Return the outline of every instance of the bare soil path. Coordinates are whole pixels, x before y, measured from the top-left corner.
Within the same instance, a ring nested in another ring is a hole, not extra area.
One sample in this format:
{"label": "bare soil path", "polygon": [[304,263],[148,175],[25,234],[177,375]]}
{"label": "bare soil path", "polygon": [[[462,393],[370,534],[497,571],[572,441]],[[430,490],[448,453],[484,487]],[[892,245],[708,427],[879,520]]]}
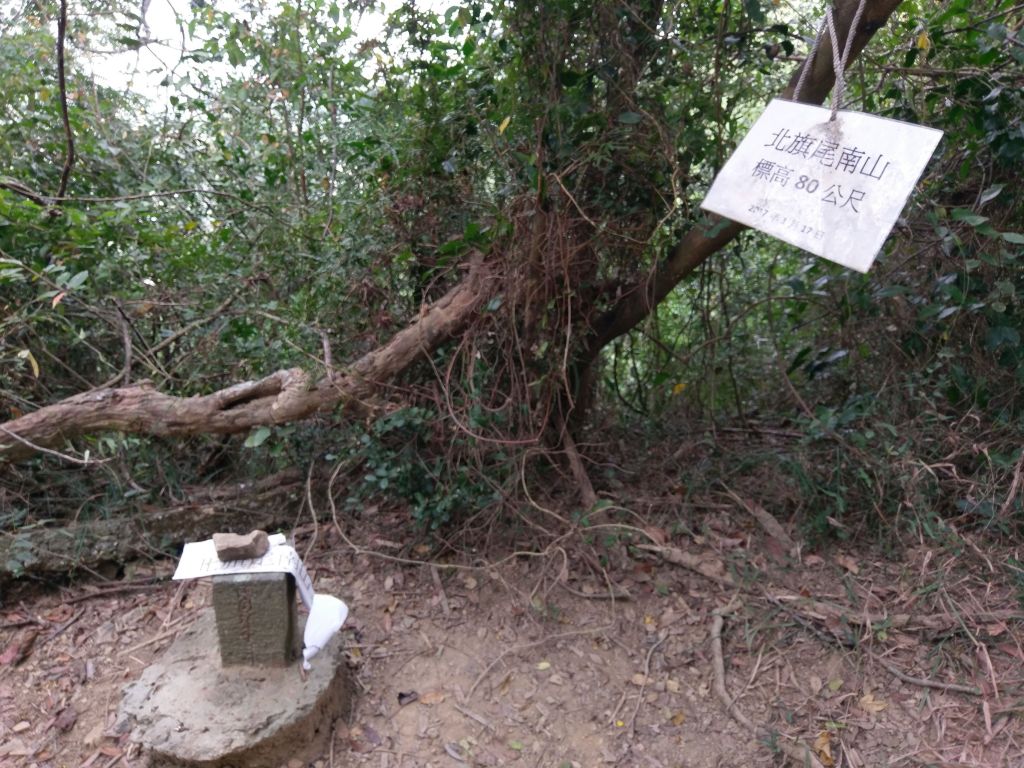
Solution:
{"label": "bare soil path", "polygon": [[[944,543],[921,541],[887,557],[854,549],[790,550],[784,533],[737,505],[703,513],[687,508],[641,520],[634,515],[537,544],[536,532],[521,520],[494,521],[489,552],[440,555],[429,545],[396,545],[403,523],[399,512],[367,515],[343,535],[331,523],[300,528],[295,535],[319,590],[345,598],[353,609],[345,636],[359,691],[351,720],[337,723],[330,750],[312,764],[317,768],[348,765],[394,768],[516,765],[591,768],[604,765],[703,768],[783,765],[788,761],[825,766],[1024,766],[1024,636],[1019,598],[1019,554],[967,536]],[[208,583],[170,583],[173,562],[134,564],[120,581],[92,581],[57,590],[20,586],[5,593],[0,615],[0,765],[30,768],[144,766],[145,758],[114,726],[121,691],[211,599]]]}

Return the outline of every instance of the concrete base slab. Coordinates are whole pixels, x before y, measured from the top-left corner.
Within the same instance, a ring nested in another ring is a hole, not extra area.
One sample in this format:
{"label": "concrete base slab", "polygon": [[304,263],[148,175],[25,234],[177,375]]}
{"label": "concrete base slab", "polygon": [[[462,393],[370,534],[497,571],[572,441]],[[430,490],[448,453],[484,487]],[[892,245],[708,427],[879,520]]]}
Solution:
{"label": "concrete base slab", "polygon": [[276,768],[293,758],[312,758],[324,750],[334,719],[349,714],[351,693],[340,633],[311,661],[312,667],[303,681],[298,663],[286,668],[222,667],[219,660],[217,634],[213,611],[208,609],[136,682],[126,686],[119,716],[123,727],[132,727],[131,737],[148,751],[154,768]]}

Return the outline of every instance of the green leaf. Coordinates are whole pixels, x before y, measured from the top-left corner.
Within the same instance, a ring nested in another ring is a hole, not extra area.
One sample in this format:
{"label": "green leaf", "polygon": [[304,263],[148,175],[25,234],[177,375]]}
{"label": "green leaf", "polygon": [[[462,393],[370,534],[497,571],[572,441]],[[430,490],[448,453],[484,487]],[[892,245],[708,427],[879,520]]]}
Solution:
{"label": "green leaf", "polygon": [[973,213],[967,209],[955,209],[950,213],[950,218],[955,221],[962,221],[973,227],[977,227],[988,221],[988,217],[984,217]]}
{"label": "green leaf", "polygon": [[1020,333],[1015,329],[1008,326],[995,326],[989,330],[986,336],[986,345],[989,350],[994,351],[1003,345],[1016,346],[1020,345]]}
{"label": "green leaf", "polygon": [[263,444],[271,434],[271,428],[264,426],[262,426],[253,431],[247,438],[244,443],[245,448],[256,448]]}
{"label": "green leaf", "polygon": [[1000,234],[1001,238],[1006,242],[1018,245],[1024,245],[1024,234],[1016,232],[1005,232]]}
{"label": "green leaf", "polygon": [[1004,188],[1005,184],[996,184],[983,191],[983,192],[979,200],[979,204],[984,204],[996,198],[1001,193]]}
{"label": "green leaf", "polygon": [[744,0],[744,9],[749,18],[755,23],[760,24],[766,20],[766,15],[761,5],[760,0]]}
{"label": "green leaf", "polygon": [[339,22],[340,14],[339,6],[335,3],[333,3],[329,6],[328,13],[331,20],[336,24]]}
{"label": "green leaf", "polygon": [[228,56],[228,61],[231,66],[238,66],[245,62],[245,57],[241,49],[238,44],[233,38],[229,38],[226,43],[225,46]]}
{"label": "green leaf", "polygon": [[630,125],[638,124],[643,120],[643,116],[641,114],[634,112],[629,111],[621,113],[618,117],[618,121],[623,124]]}

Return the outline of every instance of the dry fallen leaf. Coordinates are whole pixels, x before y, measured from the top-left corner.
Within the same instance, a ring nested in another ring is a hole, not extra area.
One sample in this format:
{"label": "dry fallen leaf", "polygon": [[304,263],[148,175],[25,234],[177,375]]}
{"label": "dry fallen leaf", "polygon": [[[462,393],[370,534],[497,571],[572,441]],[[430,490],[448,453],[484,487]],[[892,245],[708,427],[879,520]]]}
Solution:
{"label": "dry fallen leaf", "polygon": [[819,676],[812,674],[807,678],[807,682],[809,690],[812,695],[817,695],[821,690],[823,686],[823,682]]}
{"label": "dry fallen leaf", "polygon": [[653,543],[658,546],[662,546],[668,543],[669,537],[667,531],[663,528],[655,526],[646,526],[643,530]]}
{"label": "dry fallen leaf", "polygon": [[53,727],[59,732],[63,733],[69,731],[75,724],[77,720],[78,714],[73,708],[69,706],[60,711],[53,723]]}
{"label": "dry fallen leaf", "polygon": [[424,704],[429,705],[433,705],[441,703],[445,700],[445,694],[441,691],[430,691],[419,696],[419,701]]}
{"label": "dry fallen leaf", "polygon": [[984,628],[990,637],[997,637],[1005,632],[1008,628],[1005,622],[1000,622],[988,625]]}
{"label": "dry fallen leaf", "polygon": [[12,641],[8,645],[0,655],[0,666],[15,666],[22,662],[30,651],[39,632],[36,628],[23,631]]}
{"label": "dry fallen leaf", "polygon": [[873,694],[870,692],[866,692],[859,701],[859,705],[864,711],[872,714],[876,714],[886,709],[888,705],[886,702],[875,699]]}
{"label": "dry fallen leaf", "polygon": [[632,676],[631,681],[632,684],[638,686],[644,686],[647,682],[647,677],[641,673],[637,673]]}
{"label": "dry fallen leaf", "polygon": [[859,575],[859,567],[854,559],[848,555],[838,554],[834,556],[835,562],[854,575]]}
{"label": "dry fallen leaf", "polygon": [[819,759],[826,768],[830,768],[835,765],[831,752],[831,748],[830,735],[828,731],[822,731],[814,742],[813,748]]}
{"label": "dry fallen leaf", "polygon": [[7,756],[25,756],[33,754],[36,748],[27,745],[21,739],[13,738],[0,745],[0,757]]}
{"label": "dry fallen leaf", "polygon": [[552,666],[549,661],[540,661],[536,666],[537,669],[542,671],[548,669]]}
{"label": "dry fallen leaf", "polygon": [[676,726],[682,726],[686,719],[686,716],[684,712],[680,711],[675,713],[671,719],[672,724]]}
{"label": "dry fallen leaf", "polygon": [[817,555],[810,554],[803,557],[803,562],[805,566],[812,567],[820,566],[824,563],[824,559]]}

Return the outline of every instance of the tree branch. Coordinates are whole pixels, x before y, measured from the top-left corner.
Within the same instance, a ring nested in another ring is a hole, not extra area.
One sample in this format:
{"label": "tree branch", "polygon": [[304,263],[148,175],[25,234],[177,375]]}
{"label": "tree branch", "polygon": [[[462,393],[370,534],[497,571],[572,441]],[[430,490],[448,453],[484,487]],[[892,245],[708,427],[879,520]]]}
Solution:
{"label": "tree branch", "polygon": [[65,52],[65,43],[67,20],[67,0],[61,0],[60,7],[60,15],[58,21],[57,50],[58,76],[62,119],[65,134],[66,150],[65,160],[58,189],[56,195],[58,199],[57,204],[60,205],[60,200],[66,193],[70,176],[75,160],[75,153],[74,138],[71,128],[69,117],[66,81]]}
{"label": "tree branch", "polygon": [[[584,364],[592,363],[604,346],[633,329],[661,302],[682,279],[690,274],[703,262],[738,236],[748,227],[709,213],[709,223],[688,232],[655,271],[627,288],[618,302],[595,322],[582,357]],[[826,32],[803,87],[800,101],[811,104],[821,104],[834,85],[835,77],[832,67],[832,41]],[[903,0],[869,0],[859,27],[854,33],[850,62],[854,61],[874,35],[885,23]],[[836,26],[844,44],[858,6],[858,0],[837,0],[836,5]],[[804,67],[808,65],[807,59],[793,74],[781,98],[791,99]]]}
{"label": "tree branch", "polygon": [[76,395],[0,425],[0,463],[17,461],[29,457],[42,448],[54,448],[79,435],[108,431],[167,436],[240,433],[261,425],[279,424],[301,419],[344,401],[363,408],[383,383],[397,376],[424,354],[428,353],[467,324],[491,289],[481,257],[474,260],[467,278],[424,312],[414,323],[396,334],[387,343],[363,356],[347,369],[313,383],[309,374],[301,369],[280,370],[256,381],[242,382],[203,396],[179,397],[157,392],[149,381],[126,387],[101,389]]}
{"label": "tree branch", "polygon": [[[465,280],[427,309],[413,324],[336,375],[312,383],[309,374],[299,369],[280,370],[258,381],[240,383],[208,395],[184,398],[157,393],[148,382],[116,389],[102,389],[75,396],[0,425],[0,463],[23,459],[40,448],[53,448],[74,437],[88,433],[113,430],[152,435],[226,434],[243,432],[254,427],[297,420],[342,401],[363,405],[383,384],[408,368],[412,363],[466,326],[492,290],[481,257],[476,257]],[[685,277],[744,230],[744,226],[712,215],[709,222],[687,233],[653,273],[635,282],[614,307],[597,320],[585,344],[581,361],[586,367],[606,344],[634,328]],[[830,39],[824,38],[802,91],[803,101],[820,104],[834,84]],[[900,5],[900,0],[869,0],[862,22],[854,34],[851,62]],[[845,39],[859,0],[836,0],[837,28]],[[73,157],[73,144],[62,92],[69,147],[67,174]],[[791,97],[801,71],[796,71],[782,97]]]}

